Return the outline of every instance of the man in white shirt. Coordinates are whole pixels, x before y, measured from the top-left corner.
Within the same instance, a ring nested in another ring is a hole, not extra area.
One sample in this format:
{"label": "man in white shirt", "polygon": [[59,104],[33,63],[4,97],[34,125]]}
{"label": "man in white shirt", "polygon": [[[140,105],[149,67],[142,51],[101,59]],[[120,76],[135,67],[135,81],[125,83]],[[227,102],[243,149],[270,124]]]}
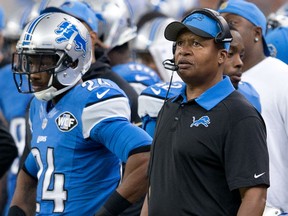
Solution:
{"label": "man in white shirt", "polygon": [[270,187],[267,196],[267,207],[273,207],[281,210],[283,213],[288,211],[288,195],[287,191],[288,185],[288,159],[287,155],[288,149],[288,87],[287,83],[288,77],[288,66],[283,62],[275,58],[269,56],[267,45],[264,37],[266,30],[266,19],[264,15],[255,4],[244,1],[235,0],[226,2],[221,5],[219,11],[229,24],[239,31],[243,38],[245,49],[245,54],[242,80],[251,83],[260,96],[261,108],[261,113],[265,121],[267,129],[267,140],[270,162]]}

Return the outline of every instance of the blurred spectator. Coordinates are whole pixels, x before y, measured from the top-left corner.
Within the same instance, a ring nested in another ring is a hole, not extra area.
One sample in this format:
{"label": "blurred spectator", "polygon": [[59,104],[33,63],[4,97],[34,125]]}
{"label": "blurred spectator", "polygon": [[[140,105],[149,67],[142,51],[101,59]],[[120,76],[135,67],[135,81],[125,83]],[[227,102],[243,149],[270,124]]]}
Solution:
{"label": "blurred spectator", "polygon": [[174,81],[176,82],[167,82],[155,84],[150,86],[143,90],[139,96],[138,101],[139,105],[138,112],[142,120],[142,128],[152,137],[154,137],[155,129],[158,116],[158,114],[164,103],[164,101],[168,99],[178,95],[183,87],[184,83],[179,81]]}
{"label": "blurred spectator", "polygon": [[267,45],[264,38],[266,29],[266,18],[259,8],[255,4],[242,0],[231,0],[221,5],[219,10],[229,24],[238,30],[244,40],[245,54],[242,80],[250,83],[258,93],[260,97],[261,109],[261,113],[266,125],[267,131],[267,142],[269,154],[270,180],[270,186],[267,193],[267,206],[279,209],[283,212],[288,213],[288,193],[282,188],[288,188],[288,174],[287,169],[288,159],[286,154],[287,150],[288,136],[288,87],[287,83],[288,77],[288,65],[278,59],[271,57],[267,57],[268,51]]}
{"label": "blurred spectator", "polygon": [[13,139],[11,135],[7,129],[6,129],[2,123],[1,121],[0,124],[0,180],[2,177],[10,167],[13,161],[17,156],[18,155],[17,150],[17,148]]}
{"label": "blurred spectator", "polygon": [[227,57],[227,58],[224,64],[224,70],[223,74],[229,76],[232,83],[235,88],[236,89],[257,109],[260,114],[261,112],[261,106],[260,102],[259,95],[250,83],[243,81],[241,81],[242,74],[243,62],[242,60],[244,56],[245,51],[244,46],[244,44],[241,36],[240,33],[233,29],[231,29],[231,33],[233,38],[232,42],[231,42]]}
{"label": "blurred spectator", "polygon": [[[138,26],[137,37],[132,41],[131,46],[136,55],[136,60],[148,66],[156,71],[163,81],[169,81],[170,79],[171,71],[167,71],[163,66],[162,63],[166,58],[171,58],[172,52],[172,48],[173,43],[171,41],[167,41],[164,37],[164,30],[167,25],[171,22],[175,20],[175,19],[165,16],[165,15],[153,12],[154,13],[148,13],[143,16],[139,21]],[[179,78],[177,79],[180,80],[179,75],[175,75]]]}
{"label": "blurred spectator", "polygon": [[156,72],[149,67],[144,64],[143,64],[136,62],[131,62],[133,61],[121,64],[118,64],[112,67],[112,70],[119,75],[125,79],[134,89],[137,93],[138,95],[147,87],[156,83],[162,82],[162,81]]}
{"label": "blurred spectator", "polygon": [[91,2],[92,5],[100,21],[99,30],[99,37],[106,46],[100,59],[107,55],[110,64],[112,68],[112,71],[116,73],[126,80],[134,89],[138,94],[149,85],[159,82],[160,78],[155,71],[147,66],[134,61],[133,54],[130,45],[131,41],[137,36],[137,28],[133,20],[133,12],[129,3],[125,0],[109,1],[105,0],[101,2]]}
{"label": "blurred spectator", "polygon": [[286,3],[278,10],[274,13],[270,14],[267,19],[268,19],[268,30],[267,32],[266,39],[271,55],[283,61],[287,64],[288,64],[288,56],[287,52],[288,48],[288,3]]}
{"label": "blurred spectator", "polygon": [[253,3],[258,6],[258,7],[263,13],[266,17],[270,14],[278,10],[283,4],[287,2],[287,0],[272,0],[274,1],[268,0],[248,0],[248,1]]}
{"label": "blurred spectator", "polygon": [[217,2],[218,0],[203,1],[195,0],[177,0],[179,1],[171,0],[126,0],[130,3],[133,13],[133,18],[135,23],[138,23],[139,21],[145,14],[150,13],[156,12],[164,14],[166,16],[170,17],[174,19],[180,19],[189,11],[196,7],[201,7],[202,1],[207,7],[207,5],[211,6],[211,2]]}
{"label": "blurred spectator", "polygon": [[[219,11],[224,17],[228,22],[228,24],[235,28],[238,32],[239,31],[243,39],[245,50],[245,55],[243,59],[243,72],[244,72],[254,66],[255,64],[260,62],[265,59],[265,57],[270,55],[270,53],[265,40],[266,28],[266,18],[263,13],[259,10],[255,4],[250,3],[243,0],[230,0],[232,1],[225,2],[220,6]],[[243,9],[238,6],[238,4],[241,6],[246,6]],[[248,30],[251,34],[247,34]]]}
{"label": "blurred spectator", "polygon": [[269,15],[267,18],[267,32],[268,32],[278,27],[283,26],[288,26],[288,2],[285,4],[275,12],[270,14]]}
{"label": "blurred spectator", "polygon": [[281,60],[287,64],[288,64],[288,26],[281,26],[274,29],[267,33],[266,40],[272,56],[273,56]]}

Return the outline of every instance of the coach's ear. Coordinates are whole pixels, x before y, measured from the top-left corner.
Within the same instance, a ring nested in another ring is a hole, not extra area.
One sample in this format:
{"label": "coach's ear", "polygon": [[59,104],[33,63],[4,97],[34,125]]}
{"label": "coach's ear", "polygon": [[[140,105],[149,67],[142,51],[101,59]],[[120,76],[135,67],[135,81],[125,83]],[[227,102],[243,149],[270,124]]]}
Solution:
{"label": "coach's ear", "polygon": [[218,64],[220,65],[224,63],[227,57],[228,52],[227,51],[226,49],[220,49],[218,52]]}

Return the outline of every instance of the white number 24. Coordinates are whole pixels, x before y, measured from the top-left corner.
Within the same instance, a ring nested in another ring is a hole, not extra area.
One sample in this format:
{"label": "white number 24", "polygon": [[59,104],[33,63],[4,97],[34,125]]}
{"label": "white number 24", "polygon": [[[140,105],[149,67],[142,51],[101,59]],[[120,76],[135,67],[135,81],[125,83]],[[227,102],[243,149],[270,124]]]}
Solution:
{"label": "white number 24", "polygon": [[[44,180],[42,186],[42,200],[53,201],[54,203],[54,208],[53,213],[60,213],[64,211],[65,206],[65,202],[67,199],[67,192],[64,188],[64,184],[65,180],[64,174],[56,173],[54,173],[55,168],[54,163],[54,149],[52,148],[48,148],[46,157],[47,163],[47,168],[45,171],[44,176]],[[43,166],[42,159],[40,154],[39,149],[33,148],[31,151],[37,162],[39,167],[39,170],[37,174],[38,180],[42,174],[43,170]],[[40,210],[40,207],[38,203],[37,204],[36,212]],[[49,189],[49,187],[52,182],[53,188],[54,189]],[[51,177],[53,176],[54,178]]]}

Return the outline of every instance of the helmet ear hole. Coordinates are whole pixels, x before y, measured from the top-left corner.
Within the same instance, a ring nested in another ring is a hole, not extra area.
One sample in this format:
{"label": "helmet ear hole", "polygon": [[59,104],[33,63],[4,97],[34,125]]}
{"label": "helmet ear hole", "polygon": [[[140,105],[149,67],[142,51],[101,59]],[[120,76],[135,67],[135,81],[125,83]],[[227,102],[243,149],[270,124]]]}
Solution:
{"label": "helmet ear hole", "polygon": [[71,65],[73,62],[71,58],[71,56],[70,58],[67,54],[64,58],[62,65],[66,68],[72,67],[71,66]]}
{"label": "helmet ear hole", "polygon": [[78,64],[79,60],[77,58],[77,60],[71,63],[70,62],[70,67],[74,69],[75,68],[79,65]]}
{"label": "helmet ear hole", "polygon": [[73,62],[72,58],[67,55],[64,57],[63,63],[62,64],[64,68],[73,68],[73,69],[77,67],[79,62],[79,59],[77,59],[74,61]]}

